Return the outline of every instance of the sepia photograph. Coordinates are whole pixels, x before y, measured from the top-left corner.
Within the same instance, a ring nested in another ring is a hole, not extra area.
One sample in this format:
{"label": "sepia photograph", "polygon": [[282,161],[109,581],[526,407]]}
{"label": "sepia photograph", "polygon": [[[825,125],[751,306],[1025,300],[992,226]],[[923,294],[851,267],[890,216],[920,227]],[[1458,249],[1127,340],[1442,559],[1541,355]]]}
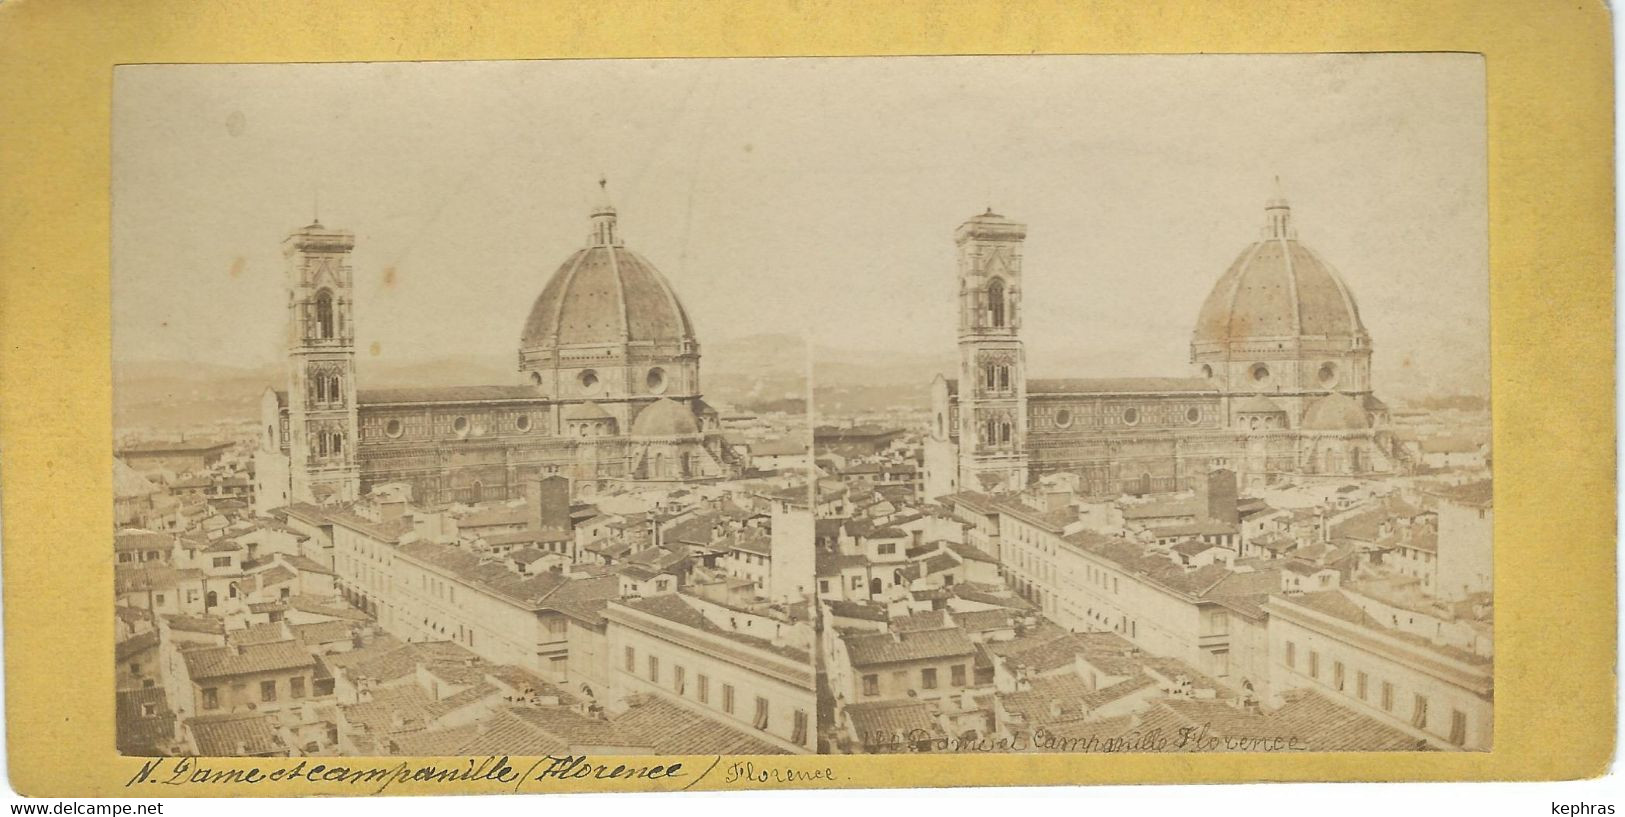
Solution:
{"label": "sepia photograph", "polygon": [[112,286],[116,731],[119,752],[137,756],[538,756],[827,753],[1488,751],[1493,745],[1493,622],[1486,103],[1483,59],[1465,54],[945,57],[122,66],[114,73]]}
{"label": "sepia photograph", "polygon": [[822,747],[834,752],[1241,752],[1490,750],[1493,721],[1488,261],[1483,61],[1475,55],[1387,55],[1054,57],[900,62],[890,69],[883,133],[864,128],[847,140],[878,201],[848,227],[884,236],[867,245],[835,247],[818,306],[838,318],[815,326],[814,401]]}
{"label": "sepia photograph", "polygon": [[806,346],[784,294],[795,284],[764,262],[760,225],[710,172],[722,159],[707,150],[716,119],[685,97],[717,93],[702,63],[677,72],[649,63],[533,63],[135,67],[120,69],[116,93],[114,238],[117,745],[124,754],[224,756],[783,754],[815,749],[813,558]]}

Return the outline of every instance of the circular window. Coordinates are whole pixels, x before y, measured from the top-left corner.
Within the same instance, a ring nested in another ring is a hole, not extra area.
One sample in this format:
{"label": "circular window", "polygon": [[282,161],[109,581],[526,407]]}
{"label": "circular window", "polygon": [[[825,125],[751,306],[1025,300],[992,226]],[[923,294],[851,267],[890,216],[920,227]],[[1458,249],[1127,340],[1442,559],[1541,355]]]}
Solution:
{"label": "circular window", "polygon": [[1054,414],[1054,421],[1056,426],[1062,428],[1066,428],[1071,426],[1073,419],[1071,412],[1066,409],[1061,409]]}
{"label": "circular window", "polygon": [[391,419],[386,422],[385,431],[386,435],[392,438],[397,438],[401,436],[404,430],[402,422],[398,419]]}
{"label": "circular window", "polygon": [[649,370],[646,377],[646,385],[650,393],[656,394],[660,394],[664,393],[667,387],[666,375],[662,368],[657,367]]}
{"label": "circular window", "polygon": [[1187,422],[1194,425],[1200,421],[1201,417],[1201,412],[1199,408],[1191,407],[1186,411],[1186,418]]}
{"label": "circular window", "polygon": [[1269,368],[1264,364],[1258,363],[1253,365],[1250,371],[1252,379],[1256,382],[1262,382],[1267,380],[1270,375]]}
{"label": "circular window", "polygon": [[1130,407],[1123,412],[1123,420],[1128,425],[1136,425],[1140,419],[1140,413],[1138,409]]}
{"label": "circular window", "polygon": [[454,419],[452,426],[455,433],[460,434],[466,434],[469,429],[469,421],[467,417],[461,416]]}
{"label": "circular window", "polygon": [[528,432],[531,427],[531,417],[528,415],[519,415],[515,420],[515,426],[518,431],[523,432]]}
{"label": "circular window", "polygon": [[1326,386],[1330,386],[1336,384],[1338,373],[1336,365],[1330,362],[1327,362],[1320,366],[1318,372],[1318,378],[1321,384]]}
{"label": "circular window", "polygon": [[594,393],[598,390],[600,383],[599,377],[594,370],[586,370],[581,372],[578,378],[580,386],[582,391],[589,394]]}

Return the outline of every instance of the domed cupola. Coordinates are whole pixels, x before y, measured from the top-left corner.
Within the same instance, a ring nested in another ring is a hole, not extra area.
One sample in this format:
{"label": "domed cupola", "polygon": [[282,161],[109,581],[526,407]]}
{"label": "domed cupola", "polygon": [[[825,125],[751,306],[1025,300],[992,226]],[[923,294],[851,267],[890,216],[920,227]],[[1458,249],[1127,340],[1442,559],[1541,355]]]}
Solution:
{"label": "domed cupola", "polygon": [[1332,391],[1369,392],[1370,340],[1351,290],[1329,263],[1299,239],[1289,203],[1278,191],[1265,206],[1265,222],[1259,239],[1244,249],[1217,282],[1201,307],[1193,334],[1191,355],[1199,373],[1230,393],[1279,394]]}
{"label": "domed cupola", "polygon": [[658,396],[695,397],[699,392],[698,368],[699,348],[692,322],[672,286],[653,264],[626,246],[619,232],[617,210],[605,200],[592,211],[588,245],[569,256],[553,273],[535,301],[522,331],[519,353],[520,368],[543,395],[560,399],[608,400]]}

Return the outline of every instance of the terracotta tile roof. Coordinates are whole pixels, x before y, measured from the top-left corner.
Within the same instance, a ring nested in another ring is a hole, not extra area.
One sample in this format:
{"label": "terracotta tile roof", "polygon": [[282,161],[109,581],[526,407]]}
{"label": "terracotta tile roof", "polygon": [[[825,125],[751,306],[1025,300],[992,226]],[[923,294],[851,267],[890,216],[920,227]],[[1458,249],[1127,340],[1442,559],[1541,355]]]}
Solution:
{"label": "terracotta tile roof", "polygon": [[833,616],[881,622],[887,621],[887,614],[884,606],[863,602],[840,600],[830,600],[825,602]]}
{"label": "terracotta tile roof", "polygon": [[288,749],[268,715],[250,713],[194,717],[183,722],[185,727],[191,735],[199,756],[210,757],[248,756],[285,753]]}
{"label": "terracotta tile roof", "polygon": [[496,561],[483,561],[479,556],[456,547],[427,542],[413,542],[398,546],[397,555],[428,564],[453,575],[465,583],[488,591],[522,607],[536,608],[551,593],[568,581],[561,575],[550,571],[531,576],[521,576]]}
{"label": "terracotta tile roof", "polygon": [[139,566],[116,565],[114,576],[116,593],[121,594],[173,590],[184,585],[200,585],[204,577],[203,571],[196,569],[179,569],[150,562]]}
{"label": "terracotta tile roof", "polygon": [[844,712],[860,742],[868,749],[899,745],[913,740],[945,736],[944,732],[934,718],[932,705],[919,701],[884,701],[852,704],[845,707]]}
{"label": "terracotta tile roof", "polygon": [[244,628],[227,631],[226,638],[227,644],[232,646],[273,643],[290,640],[291,636],[280,621],[270,623],[250,625]]}
{"label": "terracotta tile roof", "polygon": [[137,529],[126,529],[115,534],[114,541],[115,551],[126,550],[133,550],[137,551],[155,549],[168,552],[174,544],[174,539],[172,535]]}
{"label": "terracotta tile roof", "polygon": [[886,664],[974,655],[975,649],[969,638],[958,627],[900,633],[885,633],[861,635],[848,635],[844,640],[851,665],[856,668]]}
{"label": "terracotta tile roof", "polygon": [[164,617],[170,629],[174,631],[224,635],[225,631],[224,620],[217,616],[209,615],[194,616],[188,615],[169,615]]}
{"label": "terracotta tile roof", "polygon": [[710,622],[701,611],[683,598],[680,594],[673,593],[620,602],[624,606],[686,627],[721,636],[730,640],[810,666],[811,658],[809,651],[776,644],[770,641],[723,628]]}
{"label": "terracotta tile roof", "polygon": [[289,628],[300,642],[308,646],[312,646],[353,640],[357,627],[355,623],[342,620],[332,620],[307,624],[289,625]]}
{"label": "terracotta tile roof", "polygon": [[953,542],[945,542],[944,546],[957,555],[964,561],[976,561],[997,564],[997,559],[972,545]]}
{"label": "terracotta tile roof", "polygon": [[249,674],[312,668],[315,662],[310,653],[299,643],[288,640],[279,642],[247,644],[239,646],[203,647],[187,650],[182,653],[189,675],[193,681]]}
{"label": "terracotta tile roof", "polygon": [[[152,756],[170,753],[170,746],[175,740],[175,714],[169,707],[165,690],[162,686],[120,691],[116,692],[116,744],[120,754]],[[150,705],[153,714],[146,714],[145,709]]]}
{"label": "terracotta tile roof", "polygon": [[1005,629],[1013,626],[1015,617],[1011,610],[1004,608],[997,608],[988,610],[952,612],[952,618],[953,624],[960,627],[968,632],[976,633],[994,629]]}
{"label": "terracotta tile roof", "polygon": [[[431,642],[412,642],[368,656],[348,666],[348,675],[355,679],[367,679],[382,683],[386,683],[402,678],[415,672],[419,666],[440,666],[456,665],[473,669],[478,668],[476,675],[483,672],[485,662],[469,650],[451,641],[435,641]],[[333,664],[332,657],[328,657],[328,664]]]}
{"label": "terracotta tile roof", "polygon": [[288,565],[300,573],[315,573],[325,575],[336,575],[334,571],[311,558],[301,555],[290,555],[284,554],[280,557]]}
{"label": "terracotta tile roof", "polygon": [[290,608],[304,613],[354,621],[370,622],[372,619],[367,614],[350,606],[337,597],[325,597],[305,595],[294,595],[285,600]]}
{"label": "terracotta tile roof", "polygon": [[[744,730],[728,724],[713,716],[704,715],[655,695],[640,695],[629,701],[629,708],[613,720],[613,725],[624,734],[635,736],[641,741],[649,742],[651,753],[729,755],[786,754],[785,750]],[[808,712],[809,723],[814,713]]]}
{"label": "terracotta tile roof", "polygon": [[545,607],[556,611],[577,620],[597,625],[605,621],[603,613],[610,599],[619,598],[619,580],[614,574],[587,578],[572,578],[547,597]]}
{"label": "terracotta tile roof", "polygon": [[942,629],[950,626],[945,610],[933,610],[913,613],[892,618],[889,623],[890,631],[897,633]]}
{"label": "terracotta tile roof", "polygon": [[159,635],[154,629],[143,633],[135,635],[116,644],[115,649],[116,662],[122,663],[148,650],[156,648],[159,643]]}

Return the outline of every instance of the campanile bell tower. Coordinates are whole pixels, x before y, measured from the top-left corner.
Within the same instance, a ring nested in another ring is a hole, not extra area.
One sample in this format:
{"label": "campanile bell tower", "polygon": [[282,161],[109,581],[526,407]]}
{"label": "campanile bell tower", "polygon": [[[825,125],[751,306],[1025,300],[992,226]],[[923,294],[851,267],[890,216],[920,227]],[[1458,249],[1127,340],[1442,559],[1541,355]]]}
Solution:
{"label": "campanile bell tower", "polygon": [[1022,489],[1028,480],[1027,429],[1024,349],[1020,339],[1022,246],[1026,227],[989,211],[962,224],[954,235],[958,249],[960,374],[959,379],[959,484],[966,490],[998,491]]}
{"label": "campanile bell tower", "polygon": [[291,234],[284,242],[289,291],[287,348],[288,376],[290,500],[294,502],[349,502],[359,497],[360,475],[357,453],[358,434],[353,316],[353,279],[348,257],[355,244],[352,232],[331,230],[315,222]]}

